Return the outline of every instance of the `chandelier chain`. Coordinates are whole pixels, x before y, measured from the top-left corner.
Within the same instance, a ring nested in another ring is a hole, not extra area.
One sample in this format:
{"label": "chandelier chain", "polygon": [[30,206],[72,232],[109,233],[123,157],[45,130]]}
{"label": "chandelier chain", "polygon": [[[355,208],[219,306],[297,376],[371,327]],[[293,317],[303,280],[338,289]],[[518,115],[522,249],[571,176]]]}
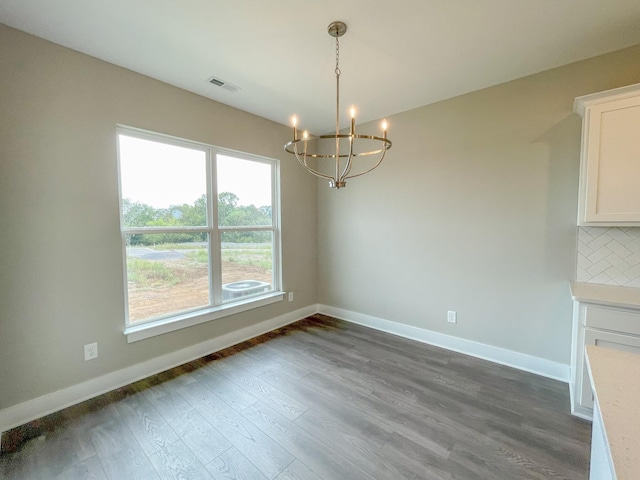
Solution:
{"label": "chandelier chain", "polygon": [[339,66],[339,39],[340,38],[336,37],[336,61],[335,74],[339,76],[341,73]]}
{"label": "chandelier chain", "polygon": [[[339,124],[340,98],[340,76],[341,72],[339,66],[339,38],[340,37],[336,36],[336,65],[335,69],[336,79],[336,108],[335,131],[336,132],[335,139],[335,149],[336,155],[339,159],[340,147],[340,141],[338,136],[340,131]],[[339,162],[336,162],[335,169],[335,177],[339,179],[339,169],[340,165]]]}

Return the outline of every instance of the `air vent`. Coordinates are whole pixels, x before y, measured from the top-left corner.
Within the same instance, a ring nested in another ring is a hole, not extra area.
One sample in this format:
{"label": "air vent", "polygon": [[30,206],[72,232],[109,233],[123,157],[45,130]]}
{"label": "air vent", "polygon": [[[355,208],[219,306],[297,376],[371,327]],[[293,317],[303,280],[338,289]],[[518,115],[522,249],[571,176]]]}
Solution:
{"label": "air vent", "polygon": [[239,87],[228,82],[226,82],[218,78],[212,76],[208,80],[209,83],[216,86],[231,92],[235,92],[239,90]]}

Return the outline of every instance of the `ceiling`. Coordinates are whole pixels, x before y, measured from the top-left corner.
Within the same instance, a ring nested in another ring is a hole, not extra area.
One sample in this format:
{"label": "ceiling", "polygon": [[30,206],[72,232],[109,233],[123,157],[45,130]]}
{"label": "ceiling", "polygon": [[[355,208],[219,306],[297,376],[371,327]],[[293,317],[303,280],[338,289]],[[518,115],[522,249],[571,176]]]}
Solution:
{"label": "ceiling", "polygon": [[[336,19],[348,23],[348,32],[340,39],[341,109],[346,123],[348,106],[357,105],[359,122],[376,119],[503,82],[640,43],[640,0],[407,0],[271,0],[0,0],[0,22],[184,89],[286,125],[294,112],[300,117],[300,126],[320,134],[331,130],[335,124],[335,40],[327,34],[327,25]],[[238,87],[235,92],[209,84],[211,75]]]}

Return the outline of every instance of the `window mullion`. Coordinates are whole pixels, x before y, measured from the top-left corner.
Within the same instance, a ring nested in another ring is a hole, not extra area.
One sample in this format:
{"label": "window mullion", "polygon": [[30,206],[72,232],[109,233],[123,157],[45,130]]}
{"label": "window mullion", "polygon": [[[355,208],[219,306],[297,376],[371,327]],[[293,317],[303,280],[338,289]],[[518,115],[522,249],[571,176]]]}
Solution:
{"label": "window mullion", "polygon": [[272,223],[273,234],[272,235],[272,283],[275,289],[282,289],[281,254],[280,216],[280,201],[279,168],[279,164],[275,163],[272,166],[271,171]]}
{"label": "window mullion", "polygon": [[210,199],[209,203],[210,209],[208,221],[210,229],[210,284],[211,300],[214,305],[218,305],[222,303],[222,277],[221,254],[221,238],[219,226],[218,207],[217,169],[216,158],[217,152],[213,149],[209,149],[208,159],[209,158],[207,166],[209,171],[208,176],[208,188],[210,192]]}
{"label": "window mullion", "polygon": [[253,226],[222,226],[218,227],[219,232],[232,231],[270,231],[275,232],[275,227],[271,226]]}
{"label": "window mullion", "polygon": [[126,235],[129,234],[144,234],[167,233],[207,233],[210,229],[207,227],[193,227],[182,226],[178,227],[126,227],[122,228],[122,233]]}

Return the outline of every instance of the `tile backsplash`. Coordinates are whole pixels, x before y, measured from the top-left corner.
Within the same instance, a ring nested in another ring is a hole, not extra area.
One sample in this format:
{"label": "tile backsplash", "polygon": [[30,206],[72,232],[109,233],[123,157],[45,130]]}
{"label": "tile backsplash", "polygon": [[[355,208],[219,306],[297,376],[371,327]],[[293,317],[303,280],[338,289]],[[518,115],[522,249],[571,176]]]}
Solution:
{"label": "tile backsplash", "polygon": [[578,227],[577,281],[582,282],[636,287],[640,287],[640,228],[636,227]]}

